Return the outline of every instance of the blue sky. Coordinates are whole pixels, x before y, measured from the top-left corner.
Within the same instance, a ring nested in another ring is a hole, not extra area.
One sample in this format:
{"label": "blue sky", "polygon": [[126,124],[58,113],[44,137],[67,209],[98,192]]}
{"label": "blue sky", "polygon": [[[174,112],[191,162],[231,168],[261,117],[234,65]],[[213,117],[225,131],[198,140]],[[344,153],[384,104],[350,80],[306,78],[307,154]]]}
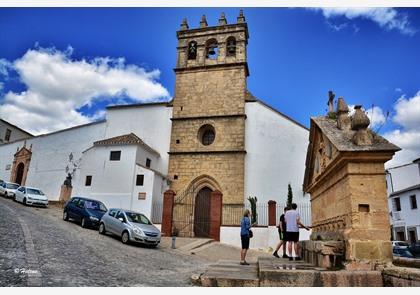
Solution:
{"label": "blue sky", "polygon": [[[221,12],[225,12],[229,24],[235,22],[240,8],[20,8],[14,9],[0,8],[0,116],[36,134],[43,133],[102,118],[106,104],[158,101],[170,99],[174,91],[177,34],[182,18],[187,17],[190,28],[198,27],[201,15],[205,14],[209,25],[216,25]],[[249,30],[248,59],[250,74],[247,87],[255,96],[308,127],[310,116],[325,114],[328,90],[333,90],[337,97],[343,96],[349,105],[362,104],[368,112],[374,104],[372,128],[376,130],[382,125],[380,133],[410,152],[400,161],[409,161],[420,156],[420,93],[420,8],[391,8],[356,10],[269,8],[243,8]],[[384,117],[388,110],[390,115],[384,124]]]}

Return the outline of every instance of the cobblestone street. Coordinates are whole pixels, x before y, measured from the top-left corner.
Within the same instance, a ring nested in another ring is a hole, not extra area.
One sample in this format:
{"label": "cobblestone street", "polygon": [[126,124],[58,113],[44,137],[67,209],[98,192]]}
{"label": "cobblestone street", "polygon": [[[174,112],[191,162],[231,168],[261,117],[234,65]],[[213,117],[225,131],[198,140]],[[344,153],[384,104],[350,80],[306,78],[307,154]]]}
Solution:
{"label": "cobblestone street", "polygon": [[119,239],[108,236],[99,235],[97,230],[81,228],[77,223],[63,221],[61,217],[61,211],[56,208],[41,208],[27,207],[0,196],[0,286],[152,286],[191,286],[190,279],[192,273],[200,272],[209,263],[199,257],[184,255],[171,249],[168,245],[161,245],[155,249],[145,247],[137,245],[123,245]]}

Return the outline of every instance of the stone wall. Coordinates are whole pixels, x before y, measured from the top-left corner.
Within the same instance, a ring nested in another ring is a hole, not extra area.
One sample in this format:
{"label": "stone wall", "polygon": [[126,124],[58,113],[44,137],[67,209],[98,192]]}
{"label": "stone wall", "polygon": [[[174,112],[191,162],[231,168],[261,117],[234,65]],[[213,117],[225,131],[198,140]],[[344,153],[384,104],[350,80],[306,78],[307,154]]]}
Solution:
{"label": "stone wall", "polygon": [[[171,152],[208,151],[244,151],[245,140],[244,136],[245,122],[244,117],[234,117],[214,118],[208,118],[188,120],[173,120],[172,124],[171,145]],[[211,145],[207,146],[202,144],[198,135],[200,127],[207,124],[212,125],[215,130],[215,140]]]}
{"label": "stone wall", "polygon": [[244,114],[245,112],[246,71],[244,66],[237,66],[233,67],[223,67],[189,70],[185,72],[180,72],[176,75],[175,98],[173,104],[173,118],[205,116],[216,116],[225,115]]}
{"label": "stone wall", "polygon": [[385,178],[383,163],[365,163],[349,162],[338,169],[312,192],[312,210],[313,230],[312,239],[332,240],[346,240],[346,246],[345,257],[347,261],[362,260],[368,260],[382,262],[389,262],[392,258],[390,238],[389,217],[387,209]]}
{"label": "stone wall", "polygon": [[171,183],[171,189],[177,192],[181,192],[187,188],[196,178],[202,175],[209,175],[215,179],[220,187],[220,189],[223,193],[223,203],[236,204],[243,204],[244,200],[244,163],[245,153],[201,153],[199,154],[183,154],[171,155],[169,162],[169,170],[172,177],[176,174],[179,177]]}

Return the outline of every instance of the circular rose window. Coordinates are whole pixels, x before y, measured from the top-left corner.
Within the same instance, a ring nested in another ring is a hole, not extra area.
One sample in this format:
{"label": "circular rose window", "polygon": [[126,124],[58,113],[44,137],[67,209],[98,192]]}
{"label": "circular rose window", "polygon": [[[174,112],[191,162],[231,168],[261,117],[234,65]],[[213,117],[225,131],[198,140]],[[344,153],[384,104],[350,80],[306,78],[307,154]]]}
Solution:
{"label": "circular rose window", "polygon": [[208,125],[203,125],[199,130],[198,135],[200,142],[204,145],[209,145],[213,143],[215,138],[215,130],[213,126],[206,124]]}

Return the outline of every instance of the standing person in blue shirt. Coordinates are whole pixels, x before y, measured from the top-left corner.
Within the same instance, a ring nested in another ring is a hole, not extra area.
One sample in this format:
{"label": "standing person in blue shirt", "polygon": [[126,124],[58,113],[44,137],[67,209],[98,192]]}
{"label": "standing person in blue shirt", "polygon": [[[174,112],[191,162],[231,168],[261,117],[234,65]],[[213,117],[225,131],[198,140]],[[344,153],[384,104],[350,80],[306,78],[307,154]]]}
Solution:
{"label": "standing person in blue shirt", "polygon": [[243,265],[249,265],[249,263],[247,263],[245,259],[248,248],[249,250],[250,234],[251,222],[250,218],[251,212],[247,209],[245,209],[244,212],[243,216],[241,220],[241,233],[240,231],[242,248],[241,253],[241,259],[240,264]]}
{"label": "standing person in blue shirt", "polygon": [[288,248],[289,255],[289,260],[293,260],[292,253],[292,243],[293,245],[296,256],[295,260],[302,260],[299,251],[299,227],[305,228],[306,230],[310,229],[304,225],[300,221],[300,214],[296,211],[297,207],[297,204],[293,203],[291,205],[291,210],[289,210],[285,213],[286,229],[286,241],[289,241]]}

